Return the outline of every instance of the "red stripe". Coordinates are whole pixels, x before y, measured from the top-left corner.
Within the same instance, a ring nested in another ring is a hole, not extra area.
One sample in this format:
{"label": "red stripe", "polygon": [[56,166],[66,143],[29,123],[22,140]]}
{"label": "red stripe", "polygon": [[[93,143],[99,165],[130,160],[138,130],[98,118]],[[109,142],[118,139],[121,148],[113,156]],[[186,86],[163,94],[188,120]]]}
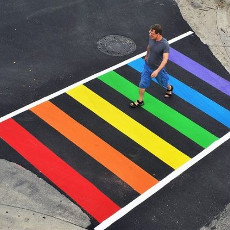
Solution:
{"label": "red stripe", "polygon": [[65,162],[56,155],[53,152],[40,142],[26,130],[16,122],[12,119],[10,119],[1,123],[0,124],[0,137],[40,171],[49,179],[70,197],[75,201],[92,216],[99,222],[101,222],[106,219],[121,208],[118,206],[106,196],[91,183],[72,168]]}

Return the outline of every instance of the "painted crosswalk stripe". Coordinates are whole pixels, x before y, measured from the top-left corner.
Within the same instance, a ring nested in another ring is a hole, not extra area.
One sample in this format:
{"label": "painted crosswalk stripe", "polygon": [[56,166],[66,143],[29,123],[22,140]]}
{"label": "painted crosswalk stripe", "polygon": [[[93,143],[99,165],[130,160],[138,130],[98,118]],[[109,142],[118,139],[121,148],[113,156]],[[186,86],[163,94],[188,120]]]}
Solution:
{"label": "painted crosswalk stripe", "polygon": [[158,182],[158,180],[154,178],[115,149],[82,125],[61,110],[51,102],[47,101],[31,109],[31,111],[71,141],[92,157],[103,165],[120,178],[129,185],[135,190],[140,193],[144,192]]}
{"label": "painted crosswalk stripe", "polygon": [[[202,111],[211,117],[224,125],[229,128],[230,128],[230,111],[213,101],[202,94],[183,83],[172,76],[170,74],[170,83],[175,86],[174,87],[174,94],[178,96],[198,109]],[[140,72],[143,70],[144,60],[140,58],[128,64],[131,67]],[[154,80],[156,83],[155,79]]]}
{"label": "painted crosswalk stripe", "polygon": [[[141,107],[143,108],[152,114],[171,126],[195,142],[201,146],[205,148],[218,139],[217,137],[206,130],[178,112],[165,104],[146,92],[145,97],[145,105]],[[106,74],[99,77],[98,79],[102,81],[117,91],[131,100],[134,100],[138,91],[138,87],[133,84],[120,75],[112,71]]]}
{"label": "painted crosswalk stripe", "polygon": [[105,195],[90,182],[83,177],[38,140],[33,136],[26,130],[16,122],[12,118],[0,123],[0,137],[20,154],[29,162],[45,175],[49,179],[57,186],[76,202],[99,222],[101,222],[113,214],[121,208],[117,205]]}
{"label": "painted crosswalk stripe", "polygon": [[175,169],[179,167],[189,160],[191,159],[186,155],[168,143],[145,127],[137,122],[133,119],[121,111],[98,95],[83,85],[81,85],[67,92],[71,96],[86,107],[120,131],[146,149],[151,153],[170,166]]}
{"label": "painted crosswalk stripe", "polygon": [[195,76],[201,79],[215,88],[219,90],[229,96],[230,96],[230,82],[216,74],[188,57],[174,49],[170,47],[170,55],[169,60],[173,62],[179,66],[183,68],[194,75]]}

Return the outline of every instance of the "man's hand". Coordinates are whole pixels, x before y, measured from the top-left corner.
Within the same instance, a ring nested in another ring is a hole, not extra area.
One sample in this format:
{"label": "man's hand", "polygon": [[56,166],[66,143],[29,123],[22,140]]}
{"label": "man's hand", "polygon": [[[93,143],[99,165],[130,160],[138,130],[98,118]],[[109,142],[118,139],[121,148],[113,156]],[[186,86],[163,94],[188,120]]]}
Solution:
{"label": "man's hand", "polygon": [[163,59],[159,67],[154,71],[153,72],[151,75],[152,79],[153,78],[157,77],[158,73],[164,68],[167,62],[169,57],[169,53],[163,53]]}
{"label": "man's hand", "polygon": [[159,71],[156,70],[152,72],[151,77],[153,78],[157,77],[157,76],[159,72]]}

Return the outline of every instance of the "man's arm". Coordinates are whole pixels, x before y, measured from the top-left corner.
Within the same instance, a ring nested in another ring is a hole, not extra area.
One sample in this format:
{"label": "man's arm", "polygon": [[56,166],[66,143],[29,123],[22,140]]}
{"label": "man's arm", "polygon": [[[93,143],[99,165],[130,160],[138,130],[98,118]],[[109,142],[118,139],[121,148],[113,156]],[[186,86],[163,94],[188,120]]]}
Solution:
{"label": "man's arm", "polygon": [[146,55],[144,59],[147,61],[148,56],[150,51],[149,44],[147,47],[147,51]]}
{"label": "man's arm", "polygon": [[163,53],[163,59],[159,67],[154,71],[153,72],[151,75],[152,78],[157,76],[160,71],[162,70],[160,69],[163,69],[167,63],[169,57],[169,53]]}

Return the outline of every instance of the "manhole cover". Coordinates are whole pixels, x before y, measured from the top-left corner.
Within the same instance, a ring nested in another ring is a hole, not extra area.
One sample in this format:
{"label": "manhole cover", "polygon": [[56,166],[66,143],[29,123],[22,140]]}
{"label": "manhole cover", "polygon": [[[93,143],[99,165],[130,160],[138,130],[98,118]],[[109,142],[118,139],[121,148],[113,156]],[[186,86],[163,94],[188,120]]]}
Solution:
{"label": "manhole cover", "polygon": [[100,51],[106,54],[113,56],[122,56],[127,55],[135,51],[136,50],[136,46],[133,40],[130,39],[126,37],[118,35],[110,35],[103,38],[97,42],[97,46]]}

